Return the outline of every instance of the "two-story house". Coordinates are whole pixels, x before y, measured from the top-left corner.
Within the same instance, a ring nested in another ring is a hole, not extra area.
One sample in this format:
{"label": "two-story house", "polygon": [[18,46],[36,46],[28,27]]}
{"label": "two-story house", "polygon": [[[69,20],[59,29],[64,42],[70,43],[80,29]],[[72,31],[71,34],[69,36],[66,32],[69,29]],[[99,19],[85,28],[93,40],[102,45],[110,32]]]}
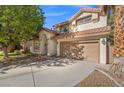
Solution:
{"label": "two-story house", "polygon": [[97,28],[107,26],[107,16],[101,16],[101,9],[99,8],[81,8],[79,12],[78,12],[68,20],[65,22],[60,23],[53,26],[56,31],[65,32],[69,31],[70,32],[82,31],[85,30]]}
{"label": "two-story house", "polygon": [[39,48],[38,52],[35,52],[35,45],[33,42],[33,47],[31,47],[31,51],[34,53],[38,53],[44,55],[52,56],[53,55],[67,57],[77,59],[82,59],[91,60],[92,62],[101,63],[105,64],[109,62],[109,45],[107,42],[107,38],[110,33],[111,29],[108,25],[107,27],[107,15],[105,15],[103,14],[103,10],[100,8],[81,8],[77,13],[65,22],[60,23],[53,26],[54,30],[51,30],[46,28],[42,29],[40,33],[39,34]]}

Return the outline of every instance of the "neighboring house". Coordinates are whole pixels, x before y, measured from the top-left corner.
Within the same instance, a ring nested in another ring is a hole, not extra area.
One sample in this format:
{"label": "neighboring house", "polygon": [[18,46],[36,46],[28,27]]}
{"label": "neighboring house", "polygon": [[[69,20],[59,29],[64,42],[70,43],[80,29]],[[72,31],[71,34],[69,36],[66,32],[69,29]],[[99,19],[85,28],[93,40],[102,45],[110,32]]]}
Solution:
{"label": "neighboring house", "polygon": [[73,16],[65,22],[54,25],[54,30],[52,30],[45,28],[42,29],[39,34],[39,38],[38,40],[34,40],[32,41],[32,45],[30,48],[30,49],[32,53],[36,53],[44,55],[53,56],[57,56],[68,57],[76,59],[84,59],[90,60],[97,63],[102,63],[104,64],[109,63],[109,45],[107,42],[107,38],[110,33],[111,29],[108,25],[107,27],[107,15],[103,15],[102,12],[103,11],[99,8],[81,8],[79,12],[78,12]]}

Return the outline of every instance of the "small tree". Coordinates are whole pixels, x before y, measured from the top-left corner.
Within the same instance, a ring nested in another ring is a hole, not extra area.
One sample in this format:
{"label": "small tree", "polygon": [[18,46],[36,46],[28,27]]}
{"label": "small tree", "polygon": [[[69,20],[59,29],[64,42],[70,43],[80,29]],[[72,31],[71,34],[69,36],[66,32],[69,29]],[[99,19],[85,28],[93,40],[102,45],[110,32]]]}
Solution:
{"label": "small tree", "polygon": [[0,43],[3,47],[3,52],[4,50],[5,57],[8,57],[7,48],[8,45],[14,42],[14,43],[21,42],[25,42],[31,39],[33,39],[33,37],[35,37],[38,33],[39,29],[41,29],[44,23],[44,16],[42,11],[43,10],[38,7],[40,6],[0,6]]}

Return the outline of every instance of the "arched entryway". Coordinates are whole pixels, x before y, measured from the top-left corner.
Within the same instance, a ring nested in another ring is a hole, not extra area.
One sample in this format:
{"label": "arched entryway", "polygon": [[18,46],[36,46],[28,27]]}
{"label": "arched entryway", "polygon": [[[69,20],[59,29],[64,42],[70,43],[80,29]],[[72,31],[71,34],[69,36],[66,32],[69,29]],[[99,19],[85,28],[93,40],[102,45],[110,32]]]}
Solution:
{"label": "arched entryway", "polygon": [[48,43],[46,34],[43,34],[41,37],[41,43],[40,44],[41,48],[40,48],[42,56],[43,55],[47,55],[47,51],[48,53],[47,48],[48,44],[47,46]]}

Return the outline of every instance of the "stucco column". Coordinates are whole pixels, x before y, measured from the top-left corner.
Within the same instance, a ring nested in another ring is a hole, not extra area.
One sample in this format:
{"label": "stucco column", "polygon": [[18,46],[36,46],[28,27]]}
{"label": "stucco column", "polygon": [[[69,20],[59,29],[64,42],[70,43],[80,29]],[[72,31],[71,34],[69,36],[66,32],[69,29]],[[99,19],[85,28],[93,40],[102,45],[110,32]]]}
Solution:
{"label": "stucco column", "polygon": [[50,39],[48,41],[48,46],[47,50],[48,48],[47,54],[48,56],[52,56],[56,55],[57,50],[56,52],[57,48],[57,44],[56,40]]}
{"label": "stucco column", "polygon": [[58,41],[57,46],[57,56],[60,56],[60,41]]}
{"label": "stucco column", "polygon": [[106,64],[107,62],[107,39],[105,38],[101,38],[100,41],[100,64]]}
{"label": "stucco column", "polygon": [[46,42],[42,40],[41,42],[40,40],[40,54],[42,55],[46,55],[46,53],[47,49],[46,51],[47,46],[44,44],[48,42]]}
{"label": "stucco column", "polygon": [[39,43],[40,41],[40,49],[39,54],[41,54],[42,48],[42,41],[40,39]]}
{"label": "stucco column", "polygon": [[48,49],[47,47],[48,51],[47,52],[47,56],[52,56],[53,55],[52,52],[53,48],[52,44],[52,40],[49,39],[48,42],[48,47],[47,45]]}
{"label": "stucco column", "polygon": [[32,39],[31,43],[30,52],[33,53],[34,53],[34,41]]}

